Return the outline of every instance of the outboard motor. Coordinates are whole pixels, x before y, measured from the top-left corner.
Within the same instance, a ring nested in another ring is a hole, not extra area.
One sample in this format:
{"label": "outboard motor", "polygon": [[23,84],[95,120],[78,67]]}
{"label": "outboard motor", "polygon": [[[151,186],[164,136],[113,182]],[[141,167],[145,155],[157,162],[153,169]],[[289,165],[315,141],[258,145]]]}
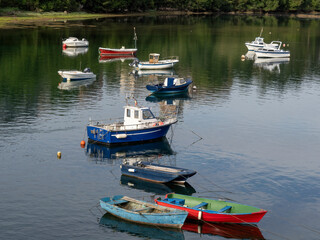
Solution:
{"label": "outboard motor", "polygon": [[91,72],[91,69],[89,68],[85,68],[83,72],[87,73]]}
{"label": "outboard motor", "polygon": [[130,64],[129,65],[129,66],[134,67],[138,67],[139,60],[138,59],[134,59],[132,63]]}

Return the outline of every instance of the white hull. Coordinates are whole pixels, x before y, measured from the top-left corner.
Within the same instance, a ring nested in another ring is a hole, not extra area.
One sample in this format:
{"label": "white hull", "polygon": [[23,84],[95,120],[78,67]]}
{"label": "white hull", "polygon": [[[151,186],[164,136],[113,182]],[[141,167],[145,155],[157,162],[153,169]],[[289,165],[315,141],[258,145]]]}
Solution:
{"label": "white hull", "polygon": [[255,51],[256,57],[261,58],[290,58],[290,53],[289,51],[285,51],[279,50],[281,51],[276,51],[270,52],[261,50],[257,50]]}
{"label": "white hull", "polygon": [[173,60],[161,60],[156,63],[143,62],[139,62],[138,65],[138,69],[164,69],[173,68],[174,65],[180,61],[176,59]]}
{"label": "white hull", "polygon": [[84,80],[91,79],[96,77],[96,75],[91,72],[85,73],[80,71],[74,70],[70,70],[72,71],[58,71],[59,75],[64,79],[70,81]]}
{"label": "white hull", "polygon": [[72,37],[71,37],[67,39],[62,42],[62,44],[66,46],[67,47],[87,47],[89,46],[89,42],[88,41],[84,39],[80,40],[76,38]]}

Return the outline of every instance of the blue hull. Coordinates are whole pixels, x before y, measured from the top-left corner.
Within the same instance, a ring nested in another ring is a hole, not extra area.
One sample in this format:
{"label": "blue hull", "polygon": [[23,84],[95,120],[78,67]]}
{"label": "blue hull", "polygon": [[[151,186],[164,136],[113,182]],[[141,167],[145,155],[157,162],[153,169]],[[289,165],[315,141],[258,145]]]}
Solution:
{"label": "blue hull", "polygon": [[187,91],[189,86],[192,82],[193,81],[187,80],[189,81],[185,84],[177,86],[165,87],[163,87],[163,84],[152,85],[148,85],[146,86],[147,90],[148,90],[154,94],[174,94],[183,93]]}
{"label": "blue hull", "polygon": [[[173,210],[169,212],[167,211],[159,211],[155,213],[151,212],[151,213],[139,211],[138,209],[134,210],[129,210],[122,208],[116,205],[127,202],[120,198],[124,196],[116,196],[112,199],[108,197],[100,199],[100,205],[104,210],[113,215],[119,218],[129,221],[141,224],[153,225],[158,226],[166,227],[181,228],[188,214],[187,212],[178,210],[178,211]],[[148,202],[138,201],[145,203],[146,207],[151,205],[155,208],[159,207],[155,204],[147,203]]]}
{"label": "blue hull", "polygon": [[[150,141],[154,141],[158,139],[163,138],[167,133],[171,125],[172,124],[164,125],[145,129],[136,130],[120,131],[108,131],[102,128],[94,126],[87,126],[87,133],[89,141],[107,145],[116,144],[127,144],[141,142]],[[127,135],[123,138],[116,138],[120,135]]]}
{"label": "blue hull", "polygon": [[[93,79],[92,77],[90,78],[70,78],[69,81],[75,82],[76,81],[88,80]],[[63,78],[62,82],[68,82],[68,79],[69,78]]]}
{"label": "blue hull", "polygon": [[187,180],[187,178],[188,178],[196,174],[196,171],[185,169],[174,167],[155,164],[146,162],[142,162],[141,164],[145,166],[152,166],[166,168],[172,170],[176,170],[179,172],[164,171],[160,171],[158,170],[145,168],[138,165],[132,165],[122,164],[121,167],[121,173],[124,175],[144,180],[158,183],[179,182],[183,182]]}

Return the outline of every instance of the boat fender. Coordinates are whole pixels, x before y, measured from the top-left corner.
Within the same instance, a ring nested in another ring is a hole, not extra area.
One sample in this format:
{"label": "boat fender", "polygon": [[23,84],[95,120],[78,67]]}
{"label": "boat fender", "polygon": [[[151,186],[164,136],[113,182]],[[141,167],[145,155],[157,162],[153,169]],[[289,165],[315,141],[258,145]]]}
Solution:
{"label": "boat fender", "polygon": [[128,169],[128,172],[135,172],[135,169]]}
{"label": "boat fender", "polygon": [[201,220],[202,216],[202,211],[199,211],[198,214],[198,220]]}
{"label": "boat fender", "polygon": [[157,126],[157,123],[153,123],[152,126]]}
{"label": "boat fender", "polygon": [[158,126],[160,126],[164,124],[161,120],[158,124],[160,125]]}

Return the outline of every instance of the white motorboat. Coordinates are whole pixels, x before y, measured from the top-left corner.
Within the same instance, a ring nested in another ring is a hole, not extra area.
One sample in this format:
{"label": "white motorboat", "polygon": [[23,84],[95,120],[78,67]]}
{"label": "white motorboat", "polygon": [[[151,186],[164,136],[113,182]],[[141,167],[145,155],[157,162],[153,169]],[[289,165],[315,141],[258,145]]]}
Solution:
{"label": "white motorboat", "polygon": [[268,44],[264,42],[264,38],[258,37],[256,37],[254,41],[250,42],[246,42],[245,44],[248,49],[248,51],[254,51],[264,47],[270,47],[268,48],[277,47],[277,45],[272,43]]}
{"label": "white motorboat", "polygon": [[75,37],[70,37],[66,39],[65,39],[62,41],[63,47],[87,47],[89,46],[89,42],[84,38],[81,39],[81,40]]}
{"label": "white motorboat", "polygon": [[146,69],[166,69],[171,68],[176,64],[180,61],[179,60],[178,57],[172,57],[169,59],[167,59],[159,60],[160,54],[156,53],[150,53],[149,56],[149,61],[147,62],[141,62],[138,60],[137,59],[131,64],[130,65],[135,67],[137,70]]}
{"label": "white motorboat", "polygon": [[85,68],[84,71],[72,70],[68,70],[64,71],[62,70],[58,71],[58,74],[63,78],[63,82],[78,81],[82,80],[86,80],[96,78],[96,75],[89,69],[91,68]]}
{"label": "white motorboat", "polygon": [[[282,42],[280,41],[272,41],[271,44],[264,47],[260,49],[255,50],[255,54],[257,58],[289,58],[290,56],[290,51],[282,50],[281,48]],[[276,46],[276,47],[273,46],[277,45]]]}

